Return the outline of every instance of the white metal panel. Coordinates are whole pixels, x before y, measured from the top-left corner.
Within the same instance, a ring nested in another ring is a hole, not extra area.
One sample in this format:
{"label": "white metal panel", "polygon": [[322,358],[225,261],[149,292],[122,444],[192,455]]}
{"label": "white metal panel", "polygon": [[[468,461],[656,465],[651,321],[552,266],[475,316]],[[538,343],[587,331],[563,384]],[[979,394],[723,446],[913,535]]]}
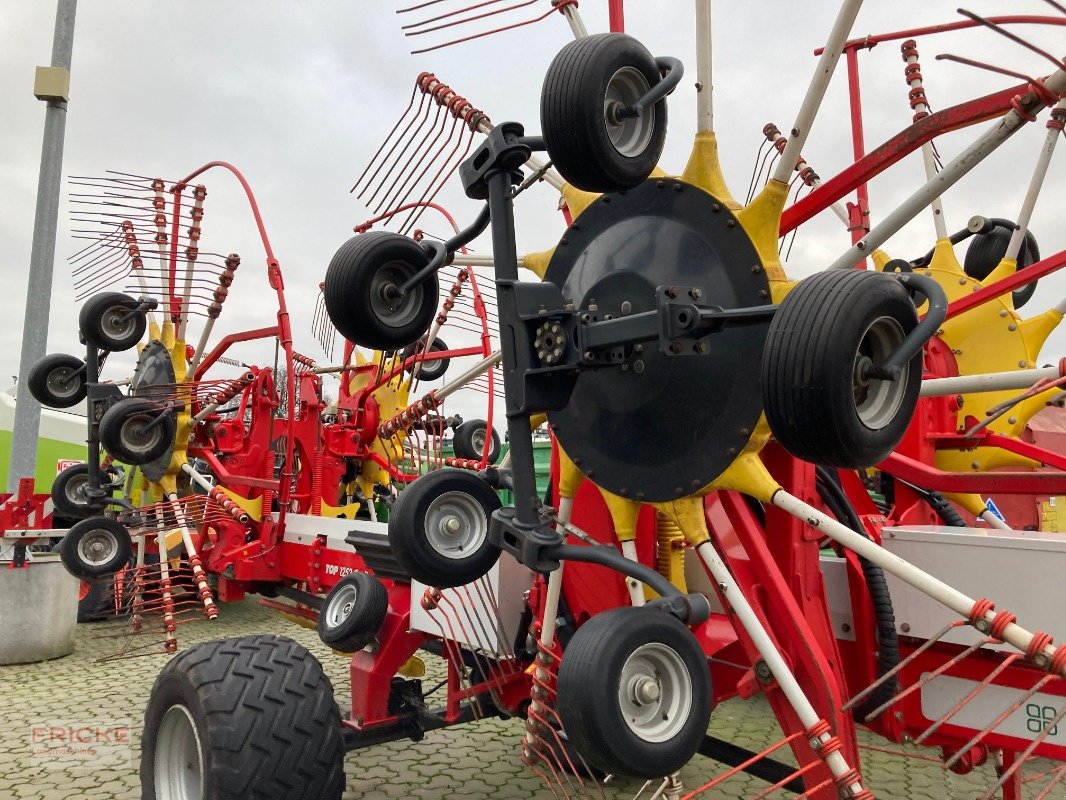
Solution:
{"label": "white metal panel", "polygon": [[[1062,613],[1066,605],[1066,537],[1062,534],[933,526],[914,526],[905,528],[886,528],[883,532],[883,543],[887,550],[974,598],[987,597],[1001,609],[1008,609],[1017,615],[1019,622],[1031,631],[1044,630],[1059,640],[1066,638],[1066,621]],[[897,629],[901,634],[929,639],[959,616],[892,575],[886,574],[895,612]],[[943,640],[970,645],[981,636],[971,626],[953,629]]]}
{"label": "white metal panel", "polygon": [[[1031,697],[994,730],[999,733],[1031,741],[1049,726],[1066,701],[1064,697],[1040,693]],[[1026,690],[994,685],[985,688],[950,719],[948,723],[976,731],[983,730],[1024,694]],[[921,693],[922,714],[928,719],[935,720],[950,712],[966,695],[978,686],[978,682],[950,676],[938,676],[922,686]],[[1066,725],[1059,724],[1051,728],[1045,740],[1048,744],[1066,745]]]}
{"label": "white metal panel", "polygon": [[[325,535],[325,548],[351,552],[354,548],[345,541],[348,534],[355,530],[387,537],[387,524],[368,520],[356,520],[301,514],[287,513],[285,519],[284,541],[307,545],[311,545],[316,538]],[[273,515],[276,522],[278,517],[276,511]]]}
{"label": "white metal panel", "polygon": [[854,641],[855,637],[853,616],[847,571],[847,563],[845,559],[822,555],[820,559],[832,627],[836,638],[841,640]]}

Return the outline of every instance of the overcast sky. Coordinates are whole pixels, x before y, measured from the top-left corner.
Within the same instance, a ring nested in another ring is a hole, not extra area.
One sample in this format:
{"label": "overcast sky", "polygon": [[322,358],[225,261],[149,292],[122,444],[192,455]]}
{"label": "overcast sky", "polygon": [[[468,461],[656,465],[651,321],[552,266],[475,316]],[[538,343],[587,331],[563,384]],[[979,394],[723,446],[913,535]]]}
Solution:
{"label": "overcast sky", "polygon": [[[309,330],[318,285],[333,253],[369,211],[347,190],[404,109],[417,73],[431,69],[498,122],[515,118],[537,132],[539,89],[545,67],[571,34],[558,14],[536,25],[423,56],[410,56],[395,9],[406,3],[377,0],[307,2],[84,0],[77,11],[64,175],[96,175],[110,169],[174,179],[213,159],[227,159],[243,170],[255,191],[284,272],[297,349],[322,358]],[[817,61],[811,53],[827,36],[838,4],[771,0],[717,1],[714,8],[715,117],[727,182],[743,198],[766,121],[788,130]],[[34,67],[50,57],[55,5],[47,0],[0,0],[0,271],[4,287],[0,300],[0,385],[17,373],[44,110],[32,93]],[[232,330],[269,324],[275,309],[254,227],[237,185],[226,174],[208,175],[203,246],[212,251],[241,253],[243,263],[220,329]],[[1051,71],[1040,58],[982,29],[918,40],[929,99],[936,109],[1013,84],[1012,79],[933,59],[938,52],[954,52],[1034,74]],[[670,104],[670,135],[662,165],[675,173],[684,167],[694,128],[694,41],[691,2],[628,2],[627,27],[657,54],[678,56],[690,70]],[[1027,127],[944,198],[949,231],[961,229],[972,214],[1015,218],[1046,129],[1041,122]],[[911,121],[898,44],[889,43],[860,54],[867,146],[871,149]],[[845,74],[839,69],[804,153],[810,164],[825,178],[848,166],[851,155]],[[65,185],[49,325],[49,351],[77,352],[77,311],[67,259],[80,245],[70,238]],[[952,3],[868,0],[853,32],[854,36],[957,20]],[[849,237],[828,211],[801,230],[786,267],[794,278],[821,269],[847,248]],[[562,229],[552,190],[538,186],[518,203],[520,251],[551,247]],[[1066,230],[1059,218],[1065,203],[1059,152],[1031,225],[1046,256],[1066,247]],[[920,156],[915,154],[870,184],[874,222],[923,182]],[[917,257],[934,243],[931,216],[924,214],[887,245],[892,256]],[[1052,13],[1036,0],[973,0],[972,10],[985,14]],[[1055,53],[1066,53],[1066,29],[1027,27],[1018,31]],[[1049,308],[1066,293],[1066,279],[1050,279],[1025,313]],[[584,0],[580,9],[591,32],[606,30],[606,0]],[[454,184],[441,197],[460,220],[471,219],[476,209]],[[940,139],[940,154],[948,161],[980,132],[980,127]],[[1066,335],[1056,335],[1043,356],[1058,358],[1066,348]],[[447,0],[438,9],[471,4]],[[427,217],[426,229],[444,231]],[[529,8],[509,20],[533,16]]]}

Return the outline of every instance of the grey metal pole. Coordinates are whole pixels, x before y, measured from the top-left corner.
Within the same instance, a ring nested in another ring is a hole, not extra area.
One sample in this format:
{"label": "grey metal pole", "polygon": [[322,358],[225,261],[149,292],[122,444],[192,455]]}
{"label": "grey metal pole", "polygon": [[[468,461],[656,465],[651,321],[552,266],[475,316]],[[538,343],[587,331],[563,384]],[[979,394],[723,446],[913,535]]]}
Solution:
{"label": "grey metal pole", "polygon": [[[34,476],[41,405],[30,395],[27,377],[34,363],[45,355],[46,350],[61,181],[67,101],[65,87],[53,93],[37,94],[47,102],[27,292],[27,296],[8,481],[8,491],[15,492],[20,478]],[[58,0],[51,61],[51,79],[64,83],[62,74],[56,72],[56,68],[70,72],[77,0]]]}

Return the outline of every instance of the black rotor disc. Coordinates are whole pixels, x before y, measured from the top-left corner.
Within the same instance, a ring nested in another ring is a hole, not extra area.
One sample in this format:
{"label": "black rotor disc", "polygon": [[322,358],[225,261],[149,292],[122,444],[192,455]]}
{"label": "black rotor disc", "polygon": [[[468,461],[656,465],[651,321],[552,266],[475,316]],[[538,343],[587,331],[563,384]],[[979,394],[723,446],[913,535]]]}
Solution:
{"label": "black rotor disc", "polygon": [[[687,495],[707,485],[724,471],[746,443],[761,413],[760,367],[769,322],[722,330],[704,337],[708,354],[671,356],[660,353],[655,341],[628,350],[625,366],[582,371],[567,408],[548,415],[560,443],[584,474],[614,494],[643,501],[664,501]],[[679,181],[650,179],[628,193],[604,195],[581,214],[564,235],[549,264],[545,279],[559,285],[568,302],[600,319],[656,309],[656,287],[700,288],[702,295],[696,304],[732,309],[770,304],[769,284],[756,249],[735,216],[719,201],[699,188]]]}

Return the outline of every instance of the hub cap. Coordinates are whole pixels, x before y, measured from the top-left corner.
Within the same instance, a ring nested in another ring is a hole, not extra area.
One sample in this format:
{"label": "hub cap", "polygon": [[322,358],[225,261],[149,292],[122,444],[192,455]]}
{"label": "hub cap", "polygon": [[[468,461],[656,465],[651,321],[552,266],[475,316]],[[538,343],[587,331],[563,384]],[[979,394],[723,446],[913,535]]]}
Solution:
{"label": "hub cap", "polygon": [[426,533],[429,543],[439,554],[452,559],[462,559],[477,551],[485,541],[487,536],[488,521],[481,505],[473,497],[463,492],[454,491],[444,493],[432,501],[427,511],[425,522]]}
{"label": "hub cap", "polygon": [[650,87],[642,73],[631,67],[624,67],[614,73],[608,84],[604,99],[604,118],[608,134],[616,150],[624,156],[632,158],[638,156],[648,147],[653,134],[656,112],[654,106],[645,109],[640,117],[619,117],[620,110],[631,106],[649,91]]}
{"label": "hub cap", "polygon": [[78,555],[86,564],[97,566],[109,563],[118,551],[118,544],[113,534],[109,531],[100,529],[91,531],[81,538],[78,544]]}
{"label": "hub cap", "polygon": [[185,706],[175,704],[165,713],[157,735],[155,755],[155,789],[157,800],[201,800],[203,796],[203,770],[202,747],[191,714]]}
{"label": "hub cap", "polygon": [[680,656],[673,648],[661,643],[653,642],[641,646],[630,655],[623,667],[619,684],[618,701],[625,722],[634,733],[646,742],[664,742],[674,737],[681,731],[688,719],[692,708],[692,687],[687,668]]}
{"label": "hub cap", "polygon": [[895,381],[870,377],[864,374],[871,367],[880,366],[905,338],[902,328],[893,317],[880,317],[869,326],[864,334],[855,357],[853,376],[853,393],[856,411],[861,422],[872,431],[882,429],[892,421],[901,406],[906,390],[910,367],[906,364]]}

